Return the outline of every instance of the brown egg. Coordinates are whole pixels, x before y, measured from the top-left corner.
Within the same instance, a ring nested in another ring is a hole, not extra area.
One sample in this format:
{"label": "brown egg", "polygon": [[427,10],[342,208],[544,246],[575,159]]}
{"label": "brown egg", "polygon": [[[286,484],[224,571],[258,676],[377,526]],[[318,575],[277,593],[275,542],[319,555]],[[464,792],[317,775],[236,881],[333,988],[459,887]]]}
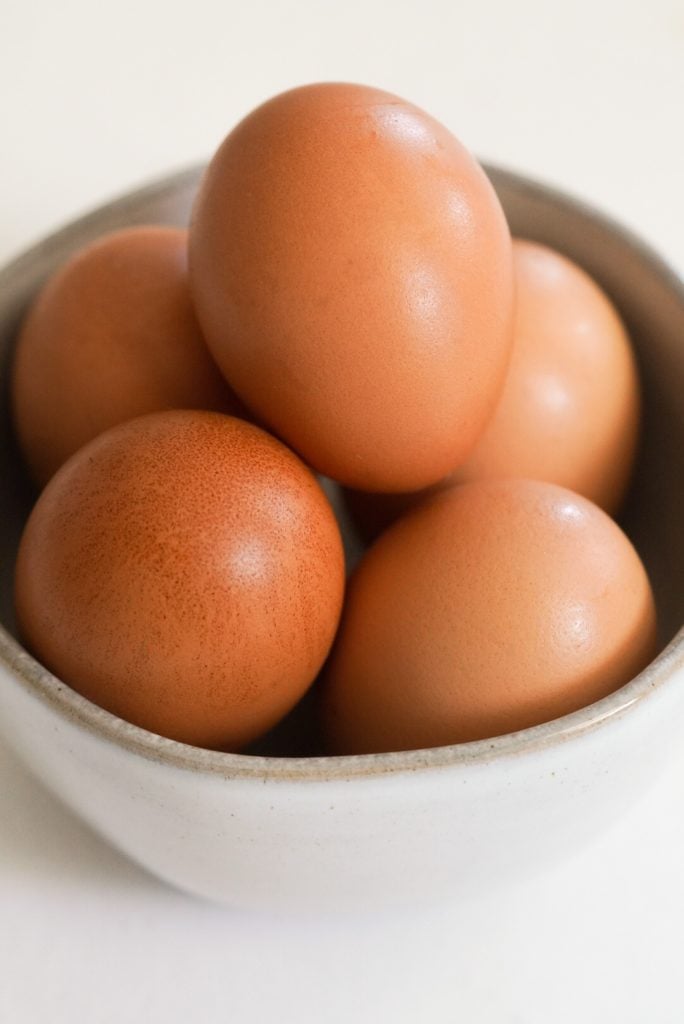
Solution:
{"label": "brown egg", "polygon": [[593,503],[557,485],[521,480],[472,482],[437,494],[393,525],[365,556],[350,583],[345,612],[327,672],[324,704],[328,737],[335,752],[352,753],[422,748],[496,736],[554,719],[593,702],[625,684],[647,664],[655,650],[655,611],[650,585],[639,557],[619,527]]}
{"label": "brown egg", "polygon": [[48,281],[32,307],[19,336],[13,370],[12,391],[15,428],[26,463],[35,481],[43,485],[69,456],[102,431],[122,421],[149,412],[172,408],[205,408],[240,414],[242,407],[218,371],[203,341],[191,304],[187,276],[187,232],[169,227],[146,226],[121,230],[105,236],[76,254]]}
{"label": "brown egg", "polygon": [[513,244],[517,296],[513,354],[503,394],[493,417],[468,459],[458,468],[453,478],[458,481],[505,476],[528,477],[561,484],[586,496],[611,513],[617,510],[626,490],[635,455],[640,405],[639,386],[634,356],[627,333],[612,303],[598,285],[575,263],[544,245],[516,239]]}
{"label": "brown egg", "polygon": [[459,142],[431,116],[395,96],[360,85],[323,84],[300,88],[273,98],[244,119],[225,140],[211,162],[195,204],[190,231],[190,280],[198,316],[213,355],[242,400],[319,472],[350,485],[369,490],[407,491],[431,484],[469,454],[491,413],[503,385],[512,339],[513,281],[510,237],[503,213],[485,173]]}
{"label": "brown egg", "polygon": [[16,572],[16,611],[21,634],[38,659],[81,694],[124,719],[171,738],[200,746],[237,749],[268,730],[296,703],[316,676],[332,642],[340,614],[344,583],[343,551],[333,513],[315,478],[296,456],[270,435],[249,423],[216,413],[180,411],[154,414],[127,422],[101,435],[69,460],[46,487],[31,515],[21,542]]}
{"label": "brown egg", "polygon": [[640,393],[636,364],[629,339],[615,307],[596,283],[574,262],[544,245],[514,238],[513,257],[516,276],[516,309],[513,353],[503,393],[494,414],[467,460],[427,492],[379,495],[347,489],[344,499],[363,539],[372,540],[393,521],[431,493],[468,480],[510,477],[532,478],[563,485],[589,498],[613,515],[618,511],[629,481],[635,455],[640,414]]}

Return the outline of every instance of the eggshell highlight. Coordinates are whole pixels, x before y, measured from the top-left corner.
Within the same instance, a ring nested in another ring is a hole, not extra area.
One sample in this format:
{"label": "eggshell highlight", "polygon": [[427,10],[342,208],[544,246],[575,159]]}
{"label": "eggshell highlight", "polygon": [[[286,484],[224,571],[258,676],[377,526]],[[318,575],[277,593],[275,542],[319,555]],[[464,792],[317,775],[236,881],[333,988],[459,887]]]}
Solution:
{"label": "eggshell highlight", "polygon": [[190,231],[190,277],[197,313],[212,354],[239,395],[267,426],[293,446],[316,471],[349,485],[373,491],[414,490],[437,481],[470,453],[492,412],[502,387],[512,341],[513,281],[510,234],[498,200],[483,170],[455,137],[429,115],[394,95],[359,85],[325,84],[300,88],[273,98],[248,116],[227,136],[208,168],[194,208]]}
{"label": "eggshell highlight", "polygon": [[455,481],[508,476],[528,477],[560,484],[588,497],[609,512],[617,512],[625,493],[634,463],[640,414],[640,394],[636,363],[626,330],[613,304],[587,273],[565,256],[541,244],[514,239],[513,252],[516,277],[516,310],[513,352],[504,390],[495,412],[472,453],[453,475]]}
{"label": "eggshell highlight", "polygon": [[17,558],[15,600],[19,629],[30,650],[54,673],[86,697],[120,717],[159,734],[197,746],[236,750],[265,732],[291,708],[314,680],[329,650],[338,623],[344,588],[344,564],[340,535],[331,509],[315,478],[293,453],[256,426],[215,413],[186,411],[154,414],[130,421],[99,436],[64,465],[43,492],[28,521]]}
{"label": "eggshell highlight", "polygon": [[341,627],[327,671],[323,705],[326,730],[332,750],[339,753],[362,753],[430,747],[492,737],[551,720],[593,703],[629,681],[648,663],[655,650],[655,609],[649,582],[636,551],[616,524],[594,504],[556,485],[522,480],[474,482],[437,494],[393,525],[368,552],[351,580]]}

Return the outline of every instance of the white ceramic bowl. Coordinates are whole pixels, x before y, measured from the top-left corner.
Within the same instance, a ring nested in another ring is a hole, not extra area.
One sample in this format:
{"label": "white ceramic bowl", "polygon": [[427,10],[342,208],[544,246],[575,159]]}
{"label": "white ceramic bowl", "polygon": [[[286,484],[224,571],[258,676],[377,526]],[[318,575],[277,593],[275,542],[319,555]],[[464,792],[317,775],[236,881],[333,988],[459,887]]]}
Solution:
{"label": "white ceramic bowl", "polygon": [[[582,263],[613,296],[628,323],[640,358],[646,409],[643,448],[625,522],[651,573],[661,614],[662,652],[637,679],[604,700],[555,722],[489,741],[412,752],[339,758],[263,757],[208,752],[163,739],[124,722],[86,701],[41,667],[14,639],[11,605],[12,563],[18,537],[30,503],[4,413],[0,441],[0,471],[3,482],[0,615],[6,627],[0,631],[0,732],[36,775],[101,834],[157,875],[178,886],[214,900],[253,907],[310,909],[422,901],[450,894],[468,897],[514,876],[541,869],[599,831],[645,790],[684,736],[684,630],[675,635],[684,619],[684,469],[684,289],[658,258],[620,228],[578,203],[516,175],[489,169],[514,233],[549,243]],[[5,371],[20,314],[43,279],[75,249],[109,229],[142,222],[186,223],[199,172],[193,169],[127,196],[85,217],[31,250],[0,274],[0,333]]]}

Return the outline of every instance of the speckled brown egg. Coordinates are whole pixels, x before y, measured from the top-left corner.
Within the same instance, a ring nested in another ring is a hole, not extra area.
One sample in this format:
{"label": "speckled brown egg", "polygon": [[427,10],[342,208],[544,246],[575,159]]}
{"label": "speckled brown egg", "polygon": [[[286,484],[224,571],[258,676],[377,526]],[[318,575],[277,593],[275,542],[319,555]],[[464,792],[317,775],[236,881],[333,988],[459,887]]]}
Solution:
{"label": "speckled brown egg", "polygon": [[590,498],[609,512],[617,511],[627,487],[635,455],[640,405],[639,384],[633,352],[624,326],[613,304],[589,275],[568,258],[541,244],[516,239],[512,245],[516,278],[516,308],[513,355],[503,394],[493,417],[468,459],[455,472],[456,481],[506,476],[535,478],[564,485]]}
{"label": "speckled brown egg", "polygon": [[366,554],[350,583],[345,612],[327,673],[324,703],[326,728],[332,749],[341,753],[378,752],[436,746],[491,737],[555,719],[604,697],[628,681],[646,665],[655,651],[655,607],[647,575],[633,546],[612,519],[593,503],[557,485],[521,480],[472,482],[437,494],[393,525]]}
{"label": "speckled brown egg", "polygon": [[102,431],[122,421],[152,411],[175,408],[201,408],[241,414],[242,407],[218,371],[203,340],[190,300],[187,272],[187,231],[168,227],[144,226],[120,230],[102,237],[73,256],[44,286],[25,320],[18,339],[12,379],[13,412],[16,431],[27,466],[37,483],[44,484],[68,457]]}
{"label": "speckled brown egg", "polygon": [[344,583],[343,549],[333,513],[315,478],[294,454],[262,430],[241,420],[211,412],[178,411],[148,415],[115,427],[79,451],[55,474],[33,510],[21,541],[16,572],[16,610],[21,636],[38,659],[81,694],[122,718],[164,736],[201,746],[236,750],[268,730],[297,702],[316,676],[329,650],[340,614]]}
{"label": "speckled brown egg", "polygon": [[254,111],[229,134],[212,160],[199,191],[190,228],[190,278],[198,317],[214,357],[244,402],[321,473],[352,486],[375,491],[412,490],[431,484],[468,456],[491,413],[503,385],[512,339],[513,279],[510,236],[500,204],[484,172],[458,140],[429,115],[394,95],[359,85],[327,84],[304,87],[279,95]]}

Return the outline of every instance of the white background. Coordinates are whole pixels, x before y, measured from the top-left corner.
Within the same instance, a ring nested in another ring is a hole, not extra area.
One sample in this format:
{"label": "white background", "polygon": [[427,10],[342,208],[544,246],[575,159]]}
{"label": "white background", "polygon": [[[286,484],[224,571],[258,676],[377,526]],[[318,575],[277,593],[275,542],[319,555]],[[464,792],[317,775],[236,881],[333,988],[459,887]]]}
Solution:
{"label": "white background", "polygon": [[[80,0],[0,0],[0,259],[4,260],[76,214],[152,177],[206,157],[238,118],[273,92],[314,79],[358,80],[396,91],[436,114],[479,155],[558,184],[606,209],[642,235],[684,273],[684,4],[679,0],[594,2],[385,0],[286,3],[137,0],[97,3]],[[684,955],[684,763],[674,767],[654,792],[597,844],[551,873],[480,903],[358,919],[299,920],[239,914],[204,905],[164,888],[104,845],[51,799],[0,747],[0,1021],[10,1024],[85,1024],[254,1022],[356,1024],[459,1022],[470,1024],[681,1024],[684,1014],[680,977]]]}

